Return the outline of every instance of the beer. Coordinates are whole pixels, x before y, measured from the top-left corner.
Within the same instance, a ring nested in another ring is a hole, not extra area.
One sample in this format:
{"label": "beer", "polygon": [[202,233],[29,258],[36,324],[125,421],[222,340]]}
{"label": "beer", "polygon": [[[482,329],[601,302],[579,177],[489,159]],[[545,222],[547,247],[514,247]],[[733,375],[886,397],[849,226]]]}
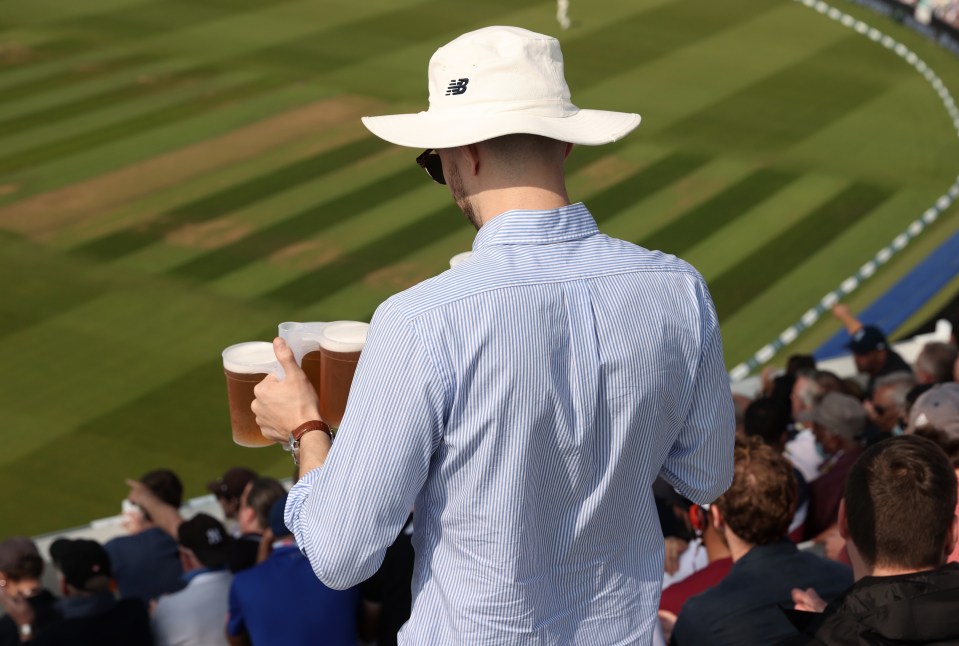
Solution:
{"label": "beer", "polygon": [[230,346],[222,352],[226,380],[233,440],[237,445],[248,447],[258,447],[269,446],[273,442],[263,437],[251,408],[254,398],[254,387],[264,378],[276,370],[277,364],[272,344],[265,342],[247,342]]}
{"label": "beer", "polygon": [[319,350],[319,336],[326,324],[325,322],[283,322],[278,325],[279,336],[287,342],[291,349],[297,362],[301,367],[319,396],[321,379],[321,354]]}
{"label": "beer", "polygon": [[369,324],[350,321],[341,321],[326,325],[319,337],[319,344],[321,356],[320,393],[320,417],[333,428],[339,427],[346,407],[348,395],[359,358],[365,342]]}

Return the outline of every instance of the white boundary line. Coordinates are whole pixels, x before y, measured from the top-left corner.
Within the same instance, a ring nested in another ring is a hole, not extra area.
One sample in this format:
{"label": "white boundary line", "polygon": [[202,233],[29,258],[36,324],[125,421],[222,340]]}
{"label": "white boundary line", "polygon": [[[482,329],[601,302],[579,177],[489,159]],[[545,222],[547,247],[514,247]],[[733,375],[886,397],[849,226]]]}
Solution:
{"label": "white boundary line", "polygon": [[[956,181],[927,209],[887,245],[880,250],[854,274],[843,280],[837,288],[823,296],[818,303],[803,314],[799,321],[788,327],[775,339],[761,348],[748,360],[734,367],[729,374],[731,381],[742,381],[757,368],[768,361],[779,351],[791,343],[842,298],[855,290],[938,218],[959,196],[959,175]],[[794,0],[825,15],[890,50],[905,61],[924,77],[939,97],[950,117],[954,128],[959,137],[959,108],[942,80],[922,59],[906,46],[864,22],[820,0]]]}

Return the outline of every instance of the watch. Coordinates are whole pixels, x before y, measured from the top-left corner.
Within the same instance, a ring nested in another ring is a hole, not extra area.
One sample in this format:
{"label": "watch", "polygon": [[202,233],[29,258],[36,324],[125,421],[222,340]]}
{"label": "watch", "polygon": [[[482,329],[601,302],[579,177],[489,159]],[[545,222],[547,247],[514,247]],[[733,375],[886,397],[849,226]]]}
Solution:
{"label": "watch", "polygon": [[295,465],[299,466],[299,459],[300,439],[307,433],[313,431],[322,431],[326,433],[332,442],[334,435],[329,426],[321,420],[312,420],[302,424],[291,431],[289,435],[289,445]]}

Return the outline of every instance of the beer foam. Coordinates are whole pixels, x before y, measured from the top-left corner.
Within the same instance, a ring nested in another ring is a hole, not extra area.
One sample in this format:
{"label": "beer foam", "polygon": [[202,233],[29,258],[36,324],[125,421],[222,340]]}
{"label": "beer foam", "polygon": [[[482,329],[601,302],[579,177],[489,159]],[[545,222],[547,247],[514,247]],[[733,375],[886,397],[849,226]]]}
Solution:
{"label": "beer foam", "polygon": [[332,352],[361,352],[366,342],[369,324],[355,321],[338,321],[326,325],[323,329],[319,338],[321,347]]}
{"label": "beer foam", "polygon": [[274,373],[279,365],[276,359],[272,344],[268,342],[246,342],[232,345],[223,350],[222,354],[224,368],[234,373],[241,374]]}
{"label": "beer foam", "polygon": [[469,260],[472,256],[474,252],[468,251],[466,252],[462,252],[455,255],[450,259],[449,263],[451,268],[454,268],[460,265]]}

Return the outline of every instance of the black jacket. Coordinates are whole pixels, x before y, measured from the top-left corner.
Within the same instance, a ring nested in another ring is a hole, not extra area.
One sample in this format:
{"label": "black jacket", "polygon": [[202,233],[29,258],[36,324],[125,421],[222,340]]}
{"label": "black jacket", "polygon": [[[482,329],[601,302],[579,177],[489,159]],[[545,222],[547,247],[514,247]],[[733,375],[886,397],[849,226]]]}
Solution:
{"label": "black jacket", "polygon": [[[865,577],[857,582],[842,596],[828,606],[822,615],[812,617],[811,623],[803,630],[804,638],[789,643],[842,645],[933,644],[959,644],[959,564],[950,563],[937,569],[902,575],[879,577]],[[799,613],[808,617],[812,613]]]}

